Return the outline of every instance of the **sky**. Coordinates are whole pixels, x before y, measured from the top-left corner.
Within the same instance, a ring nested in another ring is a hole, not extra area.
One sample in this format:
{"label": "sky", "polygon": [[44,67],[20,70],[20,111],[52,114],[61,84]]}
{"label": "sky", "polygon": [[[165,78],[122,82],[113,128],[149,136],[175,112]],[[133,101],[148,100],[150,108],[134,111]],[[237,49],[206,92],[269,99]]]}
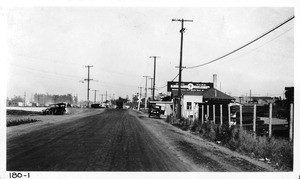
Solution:
{"label": "sky", "polygon": [[[107,91],[109,96],[122,97],[131,96],[139,91],[139,87],[145,87],[146,80],[143,76],[153,76],[153,59],[149,56],[159,56],[156,63],[156,92],[167,93],[166,84],[178,74],[178,69],[180,53],[180,22],[171,22],[175,18],[194,20],[184,24],[186,29],[183,42],[183,66],[190,67],[208,62],[242,46],[266,32],[294,15],[294,8],[287,7],[146,7],[10,7],[7,12],[7,38],[8,62],[7,97],[23,96],[25,92],[28,100],[33,93],[64,94],[71,93],[78,96],[80,100],[85,100],[87,95],[87,83],[82,81],[87,78],[88,69],[84,66],[91,65],[90,76],[94,81],[90,81],[90,90],[97,90],[97,99]],[[218,89],[234,96],[249,95],[251,89],[252,96],[283,96],[284,87],[294,86],[294,19],[263,38],[241,50],[225,58],[211,64],[197,68],[183,70],[182,81],[203,82],[212,82],[214,73],[218,76]],[[90,99],[94,99],[94,92],[90,91]]]}

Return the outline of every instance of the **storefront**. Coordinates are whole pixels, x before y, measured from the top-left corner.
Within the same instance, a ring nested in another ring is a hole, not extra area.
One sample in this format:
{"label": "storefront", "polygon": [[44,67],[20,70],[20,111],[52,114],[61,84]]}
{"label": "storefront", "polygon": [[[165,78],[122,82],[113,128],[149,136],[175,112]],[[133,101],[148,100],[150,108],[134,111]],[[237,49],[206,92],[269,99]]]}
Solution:
{"label": "storefront", "polygon": [[[217,105],[224,104],[224,106],[236,100],[232,97],[218,90],[213,87],[213,83],[193,82],[182,82],[181,95],[181,111],[182,117],[194,120],[198,118],[199,112],[199,108],[203,105],[213,104]],[[177,111],[178,107],[178,82],[168,82],[168,92],[170,93],[175,105],[175,111]]]}

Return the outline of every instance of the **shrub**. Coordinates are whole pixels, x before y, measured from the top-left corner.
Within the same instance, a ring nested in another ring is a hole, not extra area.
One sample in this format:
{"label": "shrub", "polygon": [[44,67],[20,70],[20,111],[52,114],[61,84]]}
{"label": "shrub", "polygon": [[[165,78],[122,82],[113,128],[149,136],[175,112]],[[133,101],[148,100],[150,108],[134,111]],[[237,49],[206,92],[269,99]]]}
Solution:
{"label": "shrub", "polygon": [[26,118],[28,119],[23,119],[13,120],[7,121],[7,126],[6,124],[7,127],[21,125],[22,124],[31,123],[39,121],[40,120],[32,119]]}
{"label": "shrub", "polygon": [[293,144],[285,139],[269,138],[265,136],[261,136],[255,137],[253,133],[239,128],[234,126],[229,127],[225,125],[220,126],[212,123],[209,121],[203,124],[199,124],[198,127],[199,135],[203,137],[212,141],[220,141],[224,146],[241,153],[246,154],[253,156],[253,155],[257,158],[262,158],[266,159],[267,158],[281,170],[293,170]]}
{"label": "shrub", "polygon": [[40,115],[43,113],[39,111],[31,111],[19,110],[15,110],[7,109],[6,112],[7,115]]}

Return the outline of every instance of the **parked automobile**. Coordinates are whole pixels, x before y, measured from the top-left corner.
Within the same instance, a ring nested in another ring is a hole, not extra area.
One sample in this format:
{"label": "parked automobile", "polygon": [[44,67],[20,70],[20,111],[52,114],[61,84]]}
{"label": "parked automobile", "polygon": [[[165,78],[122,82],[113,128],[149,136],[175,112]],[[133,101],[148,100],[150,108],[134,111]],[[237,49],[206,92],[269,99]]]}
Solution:
{"label": "parked automobile", "polygon": [[123,101],[119,100],[117,100],[116,103],[116,108],[119,109],[123,109]]}
{"label": "parked automobile", "polygon": [[156,116],[154,117],[160,118],[161,113],[161,109],[158,107],[152,107],[148,109],[150,110],[149,111],[148,114],[149,112],[149,117]]}
{"label": "parked automobile", "polygon": [[66,104],[64,103],[59,103],[55,104],[51,104],[49,107],[42,111],[44,115],[64,115],[62,114],[66,113]]}

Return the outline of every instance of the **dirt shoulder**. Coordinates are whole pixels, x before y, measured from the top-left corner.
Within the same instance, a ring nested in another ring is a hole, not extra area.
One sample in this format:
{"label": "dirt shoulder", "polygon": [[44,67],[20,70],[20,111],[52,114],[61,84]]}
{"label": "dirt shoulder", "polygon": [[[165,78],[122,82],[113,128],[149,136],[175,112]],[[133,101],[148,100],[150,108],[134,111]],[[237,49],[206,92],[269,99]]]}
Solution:
{"label": "dirt shoulder", "polygon": [[55,125],[57,125],[84,117],[98,114],[103,112],[104,109],[94,109],[68,108],[68,113],[64,115],[28,115],[24,116],[14,115],[7,115],[7,120],[30,119],[35,119],[39,121],[37,122],[24,124],[16,126],[7,127],[7,139],[13,138],[36,130],[40,130],[47,127]]}
{"label": "dirt shoulder", "polygon": [[130,113],[137,115],[140,120],[145,127],[155,135],[159,139],[163,141],[167,145],[174,151],[176,151],[178,156],[183,160],[191,162],[201,171],[232,171],[236,172],[245,171],[253,172],[254,171],[258,172],[265,171],[274,171],[276,170],[269,165],[249,157],[230,150],[217,144],[203,139],[198,136],[196,136],[187,131],[183,131],[167,123],[160,119],[148,118],[146,114],[141,113],[139,112],[133,111]]}

